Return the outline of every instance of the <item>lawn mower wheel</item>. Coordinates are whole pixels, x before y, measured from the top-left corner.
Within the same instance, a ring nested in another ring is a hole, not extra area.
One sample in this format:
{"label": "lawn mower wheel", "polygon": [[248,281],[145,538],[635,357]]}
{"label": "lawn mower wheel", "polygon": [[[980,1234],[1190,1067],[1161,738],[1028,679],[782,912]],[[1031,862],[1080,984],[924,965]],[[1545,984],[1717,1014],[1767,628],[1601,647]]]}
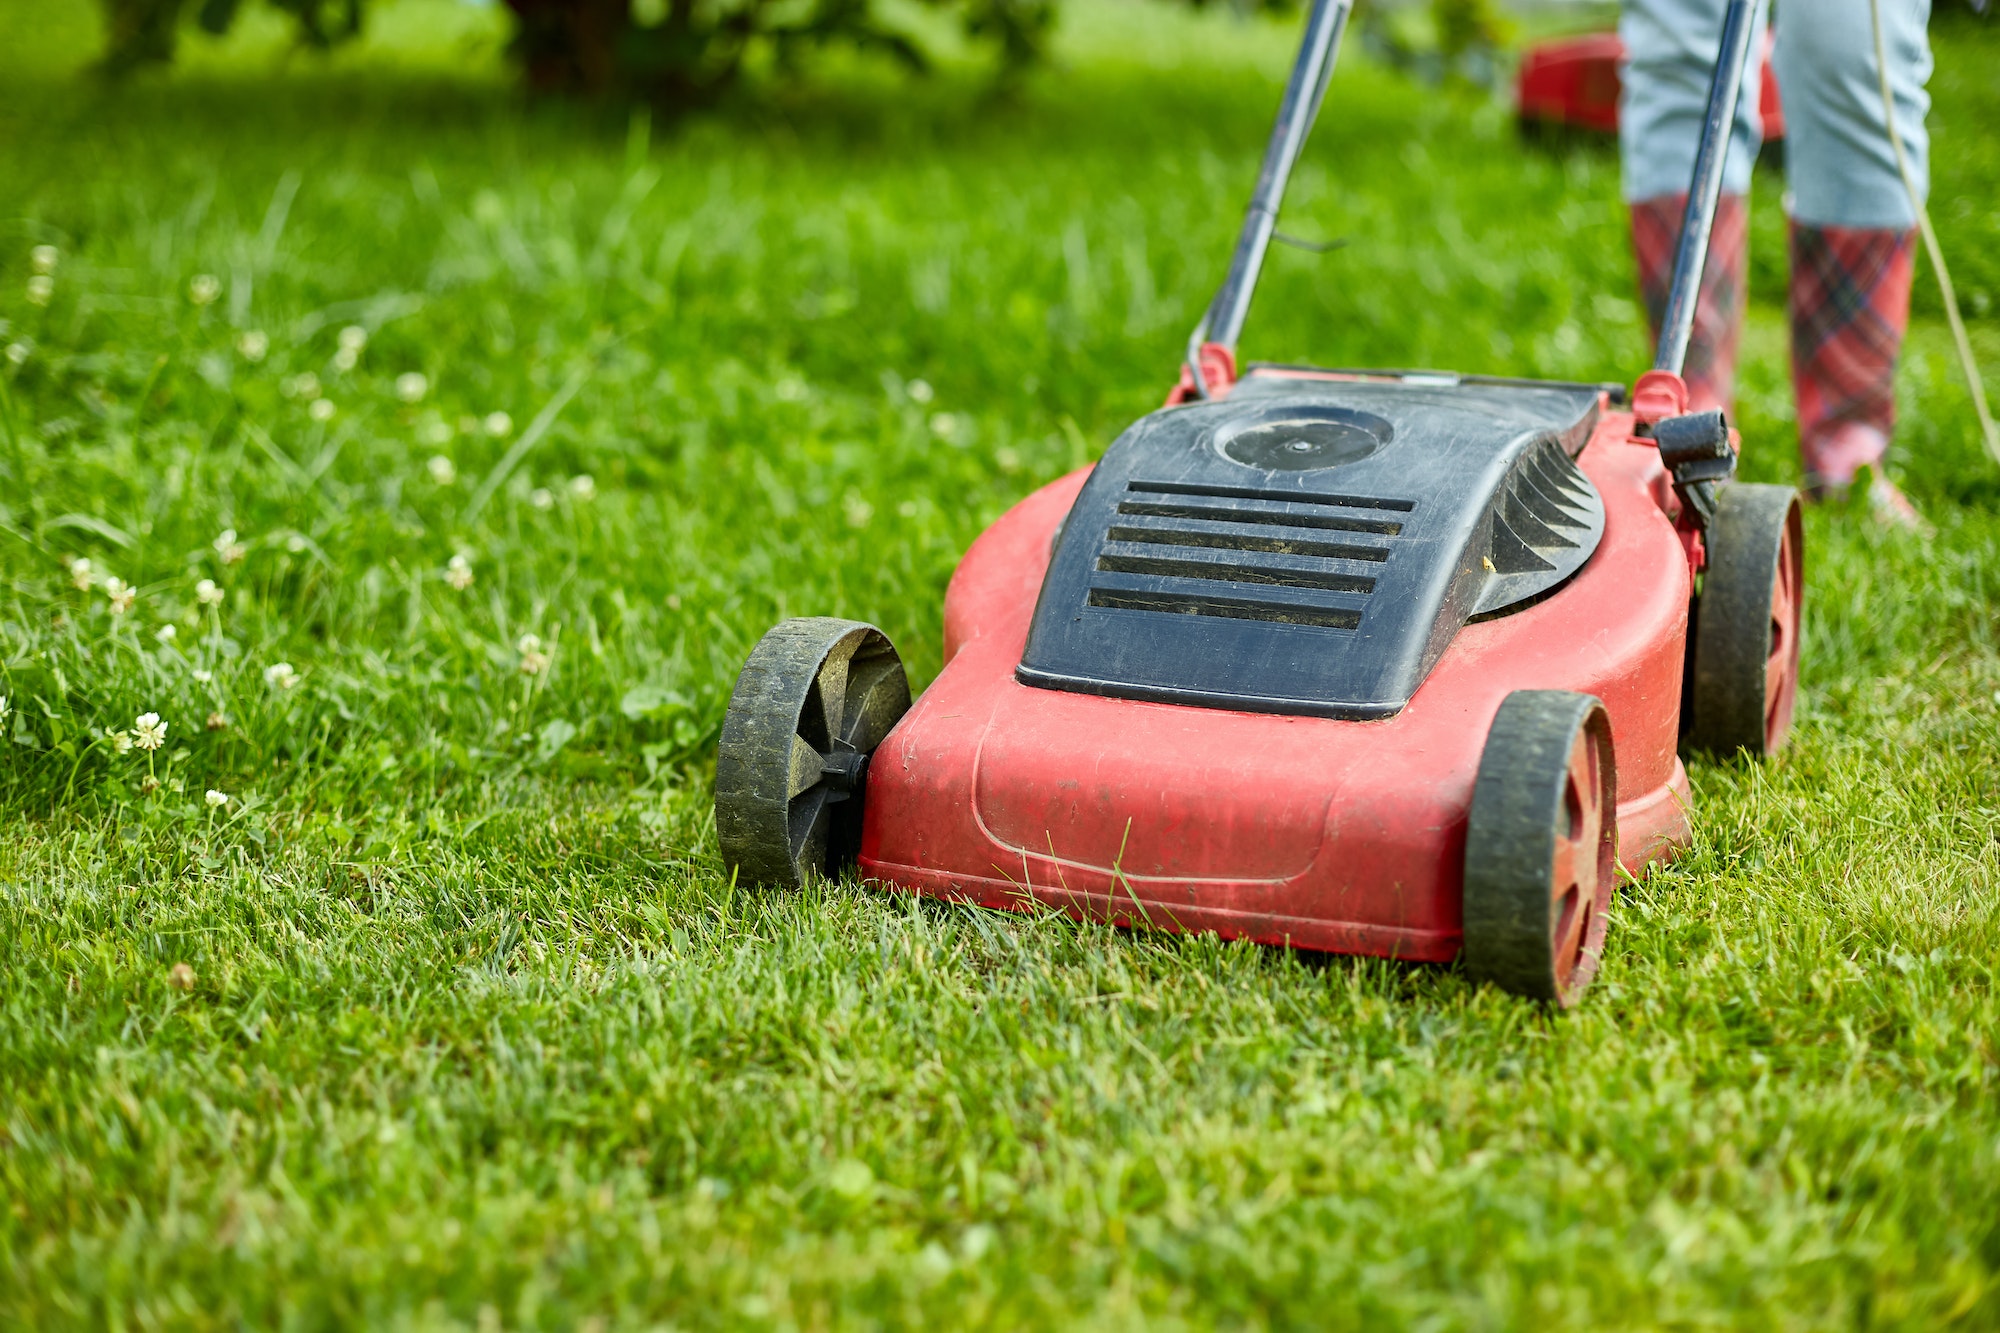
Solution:
{"label": "lawn mower wheel", "polygon": [[1738,483],[1721,488],[1716,517],[1706,535],[1708,558],[1702,589],[1693,607],[1689,742],[1724,758],[1743,750],[1758,758],[1774,753],[1784,744],[1792,718],[1797,694],[1803,581],[1803,536],[1798,496],[1790,486]]}
{"label": "lawn mower wheel", "polygon": [[1568,691],[1521,690],[1508,694],[1497,713],[1483,749],[1468,822],[1463,899],[1464,958],[1470,975],[1511,992],[1567,1008],[1576,1001],[1597,970],[1616,879],[1616,784],[1608,713],[1597,697]]}
{"label": "lawn mower wheel", "polygon": [[715,795],[717,837],[725,862],[746,882],[800,886],[810,872],[833,874],[857,855],[868,757],[911,704],[904,666],[888,638],[871,624],[817,616],[783,621],[760,640],[740,673],[724,721],[718,748]]}

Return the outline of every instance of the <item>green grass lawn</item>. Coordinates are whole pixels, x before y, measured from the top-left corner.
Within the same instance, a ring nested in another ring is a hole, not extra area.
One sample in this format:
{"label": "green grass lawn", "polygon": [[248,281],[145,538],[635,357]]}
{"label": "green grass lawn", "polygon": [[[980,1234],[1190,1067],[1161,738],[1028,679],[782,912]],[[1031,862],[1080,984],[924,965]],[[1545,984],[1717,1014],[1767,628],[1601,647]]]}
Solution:
{"label": "green grass lawn", "polygon": [[[380,39],[319,66],[258,26],[163,77],[108,93],[74,75],[94,41],[82,7],[41,0],[0,23],[0,641],[0,1324],[22,1327],[684,1328],[981,1325],[1519,1328],[2000,1326],[2000,471],[1980,453],[1927,277],[1903,378],[1900,476],[1938,528],[1932,541],[1876,532],[1859,512],[1811,513],[1805,694],[1795,746],[1774,765],[1694,763],[1700,822],[1691,855],[1622,895],[1594,993],[1562,1019],[1438,968],[1354,961],[911,903],[847,881],[792,895],[731,886],[716,857],[709,803],[715,737],[737,665],[775,618],[828,612],[883,625],[922,682],[937,670],[942,587],[982,525],[1157,404],[1227,254],[1292,42],[1291,30],[1105,2],[1072,13],[1059,65],[997,102],[967,73],[914,83],[861,64],[687,125],[518,101],[499,64],[494,11],[438,2],[379,5]],[[1646,363],[1611,155],[1523,149],[1503,108],[1346,62],[1296,185],[1288,228],[1352,242],[1328,257],[1276,254],[1245,347],[1260,356],[1627,380]],[[1938,31],[1936,211],[1988,365],[2000,368],[2000,30],[1964,23]],[[1781,181],[1761,179],[1743,420],[1751,478],[1796,479],[1782,313]],[[59,251],[45,306],[29,299],[34,245]],[[150,711],[167,729],[153,753],[115,739]]]}

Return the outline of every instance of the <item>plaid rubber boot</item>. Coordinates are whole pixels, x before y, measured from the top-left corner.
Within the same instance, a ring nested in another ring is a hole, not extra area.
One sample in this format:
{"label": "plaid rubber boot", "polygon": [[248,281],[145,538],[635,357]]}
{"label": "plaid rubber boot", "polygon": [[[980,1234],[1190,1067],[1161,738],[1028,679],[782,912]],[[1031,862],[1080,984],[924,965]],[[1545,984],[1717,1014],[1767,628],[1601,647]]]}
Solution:
{"label": "plaid rubber boot", "polygon": [[1790,229],[1792,358],[1800,437],[1808,494],[1816,498],[1843,492],[1863,466],[1874,471],[1871,499],[1887,519],[1916,518],[1915,511],[1884,477],[1881,468],[1894,425],[1893,376],[1907,322],[1914,256],[1914,230],[1817,226],[1792,221]]}
{"label": "plaid rubber boot", "polygon": [[[1697,297],[1695,321],[1683,372],[1694,410],[1721,409],[1732,412],[1736,364],[1742,329],[1747,258],[1747,200],[1743,195],[1723,194],[1718,202],[1707,265]],[[1683,192],[1636,202],[1629,207],[1641,292],[1655,346],[1659,338],[1687,197]]]}

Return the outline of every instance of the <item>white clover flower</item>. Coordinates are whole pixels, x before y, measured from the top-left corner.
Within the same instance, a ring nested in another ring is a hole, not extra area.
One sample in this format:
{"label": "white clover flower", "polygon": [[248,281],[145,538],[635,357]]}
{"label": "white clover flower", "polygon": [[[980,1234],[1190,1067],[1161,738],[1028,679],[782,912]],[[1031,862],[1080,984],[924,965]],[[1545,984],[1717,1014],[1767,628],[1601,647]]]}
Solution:
{"label": "white clover flower", "polygon": [[136,589],[114,576],[106,579],[103,586],[109,602],[109,608],[114,615],[123,615],[131,609],[136,597]]}
{"label": "white clover flower", "polygon": [[92,585],[94,579],[92,563],[87,557],[77,557],[68,562],[68,569],[73,585],[80,590],[88,590]]}
{"label": "white clover flower", "polygon": [[60,255],[56,246],[44,244],[33,247],[30,252],[30,258],[33,271],[38,274],[52,274],[57,266]]}
{"label": "white clover flower", "polygon": [[926,381],[920,378],[910,382],[906,389],[911,400],[921,405],[930,403],[934,397],[934,388]]}
{"label": "white clover flower", "polygon": [[9,363],[16,366],[24,364],[32,354],[32,344],[26,341],[16,341],[8,345],[5,350],[5,356]]}
{"label": "white clover flower", "polygon": [[506,411],[495,411],[484,417],[483,428],[490,437],[504,437],[512,432],[513,424],[511,416]]}
{"label": "white clover flower", "polygon": [[442,455],[432,456],[426,466],[432,481],[439,486],[449,486],[455,483],[456,477],[455,465],[449,457]]}
{"label": "white clover flower", "polygon": [[285,396],[303,398],[309,401],[318,399],[322,392],[319,380],[315,374],[309,371],[287,378],[281,382],[280,389]]}
{"label": "white clover flower", "polygon": [[534,634],[525,634],[517,641],[517,648],[520,654],[519,670],[523,675],[536,676],[546,672],[550,664],[550,655],[544,650],[542,640]]}
{"label": "white clover flower", "polygon": [[427,394],[429,382],[426,376],[419,372],[402,373],[395,379],[395,392],[402,401],[413,404],[421,401]]}
{"label": "white clover flower", "polygon": [[336,413],[336,405],[328,398],[317,398],[309,405],[308,412],[311,419],[318,422],[324,422],[330,420]]}
{"label": "white clover flower", "polygon": [[336,352],[332,360],[335,369],[343,373],[351,371],[358,365],[359,353],[353,349],[343,347]]}
{"label": "white clover flower", "polygon": [[213,672],[204,668],[197,668],[191,672],[192,677],[196,682],[205,684],[213,681]]}
{"label": "white clover flower", "polygon": [[47,306],[52,298],[54,289],[54,280],[49,274],[36,273],[27,280],[25,292],[26,298],[31,304],[38,306]]}
{"label": "white clover flower", "polygon": [[555,501],[552,492],[547,489],[538,487],[530,492],[529,500],[533,507],[539,510],[547,510],[553,507]]}
{"label": "white clover flower", "polygon": [[164,645],[172,642],[177,638],[177,628],[172,624],[164,624],[155,632],[155,639]]}
{"label": "white clover flower", "polygon": [[133,745],[133,738],[130,732],[105,728],[105,738],[113,753],[121,755],[130,751]]}
{"label": "white clover flower", "polygon": [[434,446],[448,443],[453,437],[455,433],[453,426],[438,416],[432,415],[418,426],[418,437],[420,442]]}
{"label": "white clover flower", "polygon": [[302,534],[294,533],[286,539],[286,549],[289,553],[296,554],[304,553],[308,546],[307,540]]}
{"label": "white clover flower", "polygon": [[205,804],[211,808],[218,808],[226,806],[230,803],[231,797],[222,791],[214,789],[208,789],[205,794]]}
{"label": "white clover flower", "polygon": [[589,474],[578,474],[570,480],[568,488],[571,495],[581,501],[591,501],[596,497],[597,489],[593,477]]}
{"label": "white clover flower", "polygon": [[454,590],[463,591],[473,583],[474,575],[469,558],[463,553],[457,553],[452,556],[448,562],[443,580]]}
{"label": "white clover flower", "polygon": [[157,713],[149,712],[135,718],[132,741],[138,748],[155,752],[164,744],[168,724],[162,720]]}
{"label": "white clover flower", "polygon": [[929,423],[932,432],[941,438],[949,440],[956,436],[959,430],[959,419],[950,413],[939,413],[932,416]]}
{"label": "white clover flower", "polygon": [[240,334],[236,342],[237,350],[244,359],[253,363],[261,362],[269,351],[269,339],[267,334],[260,330],[249,330]]}
{"label": "white clover flower", "polygon": [[281,661],[265,669],[263,677],[267,685],[282,690],[290,690],[299,683],[300,677],[290,663]]}
{"label": "white clover flower", "polygon": [[212,543],[213,548],[225,565],[240,562],[247,554],[247,547],[239,541],[235,530],[231,528],[223,531]]}
{"label": "white clover flower", "polygon": [[196,583],[195,592],[198,603],[207,606],[220,606],[225,599],[226,594],[213,580],[205,578]]}
{"label": "white clover flower", "polygon": [[350,325],[342,328],[337,336],[338,345],[341,350],[359,353],[365,346],[369,337],[368,331],[360,325]]}
{"label": "white clover flower", "polygon": [[10,698],[0,694],[0,726],[4,726],[12,711]]}
{"label": "white clover flower", "polygon": [[190,280],[188,291],[190,301],[198,306],[204,306],[212,303],[220,296],[222,284],[216,276],[209,274],[197,274]]}

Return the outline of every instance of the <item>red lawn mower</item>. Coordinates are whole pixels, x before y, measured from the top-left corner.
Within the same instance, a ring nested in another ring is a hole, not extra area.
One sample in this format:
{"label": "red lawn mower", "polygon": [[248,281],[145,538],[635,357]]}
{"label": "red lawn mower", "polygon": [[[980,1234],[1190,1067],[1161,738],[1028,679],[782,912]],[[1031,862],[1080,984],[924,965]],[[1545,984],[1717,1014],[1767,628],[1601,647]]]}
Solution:
{"label": "red lawn mower", "polygon": [[1734,484],[1735,436],[1719,412],[1691,413],[1680,376],[1751,27],[1749,0],[1730,4],[1658,359],[1626,404],[1624,386],[1258,364],[1237,375],[1234,351],[1287,181],[1331,74],[1350,0],[1316,0],[1228,277],[1194,335],[1169,405],[1131,425],[1100,461],[1029,494],[972,544],[945,593],[943,671],[914,704],[895,648],[874,626],[830,618],[789,619],[763,637],[740,673],[720,736],[714,804],[721,853],[743,880],[792,885],[856,861],[865,880],[999,909],[1049,905],[1080,916],[1335,952],[1465,964],[1475,977],[1560,1006],[1573,1003],[1596,971],[1619,866],[1636,875],[1688,842],[1690,791],[1678,744],[1764,756],[1784,743],[1796,696],[1802,568],[1799,504],[1791,488]]}
{"label": "red lawn mower", "polygon": [[[1525,52],[1516,72],[1515,103],[1517,119],[1524,131],[1576,130],[1602,134],[1617,133],[1625,47],[1617,32],[1596,32],[1542,41]],[[1759,112],[1764,143],[1783,140],[1785,129],[1778,87],[1771,62],[1772,36],[1767,30],[1760,47]]]}

